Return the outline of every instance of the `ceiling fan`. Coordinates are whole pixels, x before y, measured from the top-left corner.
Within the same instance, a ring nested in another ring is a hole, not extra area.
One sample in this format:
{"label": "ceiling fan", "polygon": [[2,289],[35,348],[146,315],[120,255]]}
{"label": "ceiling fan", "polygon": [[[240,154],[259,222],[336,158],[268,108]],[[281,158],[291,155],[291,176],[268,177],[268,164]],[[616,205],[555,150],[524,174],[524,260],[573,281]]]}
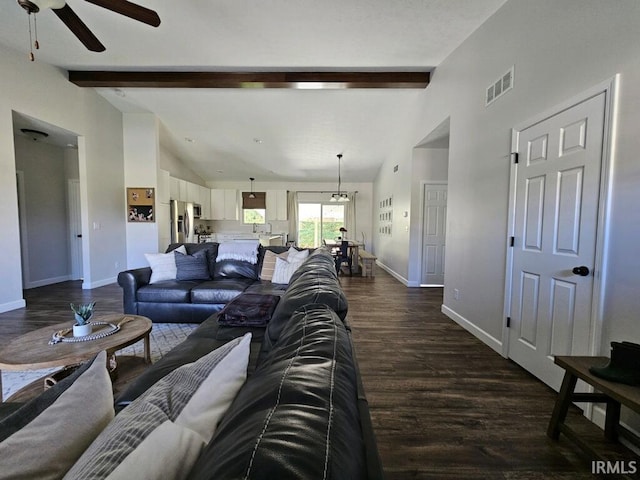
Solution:
{"label": "ceiling fan", "polygon": [[[90,51],[101,52],[105,50],[104,46],[64,0],[17,0],[17,3],[26,10],[29,15],[37,13],[42,10],[51,9],[60,19]],[[158,15],[155,11],[149,9],[125,0],[84,0],[88,2],[128,17],[155,27],[159,26],[161,21]],[[35,48],[39,48],[36,33]],[[31,35],[31,23],[30,21],[29,30]],[[31,53],[31,60],[33,60],[33,53]]]}

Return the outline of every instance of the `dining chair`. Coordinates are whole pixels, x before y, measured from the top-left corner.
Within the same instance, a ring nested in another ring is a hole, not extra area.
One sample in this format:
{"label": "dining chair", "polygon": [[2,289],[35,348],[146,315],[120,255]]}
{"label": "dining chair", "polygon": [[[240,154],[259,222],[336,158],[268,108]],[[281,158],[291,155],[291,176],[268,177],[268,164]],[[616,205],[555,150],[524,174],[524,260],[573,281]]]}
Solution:
{"label": "dining chair", "polygon": [[347,240],[342,240],[339,248],[334,255],[335,259],[336,271],[340,275],[342,264],[347,263],[348,265],[349,273],[352,277],[352,260],[349,249],[349,244]]}

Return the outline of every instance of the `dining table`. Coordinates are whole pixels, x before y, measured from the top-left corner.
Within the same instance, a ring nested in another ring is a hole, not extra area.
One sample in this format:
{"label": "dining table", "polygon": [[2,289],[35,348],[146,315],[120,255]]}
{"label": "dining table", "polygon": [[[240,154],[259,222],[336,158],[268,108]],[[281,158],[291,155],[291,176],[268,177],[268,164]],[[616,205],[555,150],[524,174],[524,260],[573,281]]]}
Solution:
{"label": "dining table", "polygon": [[[352,273],[359,273],[359,249],[364,247],[364,243],[353,241],[347,239],[348,245],[348,254],[352,261]],[[334,240],[325,240],[326,244],[331,250],[338,249],[341,245],[342,239],[336,239]]]}

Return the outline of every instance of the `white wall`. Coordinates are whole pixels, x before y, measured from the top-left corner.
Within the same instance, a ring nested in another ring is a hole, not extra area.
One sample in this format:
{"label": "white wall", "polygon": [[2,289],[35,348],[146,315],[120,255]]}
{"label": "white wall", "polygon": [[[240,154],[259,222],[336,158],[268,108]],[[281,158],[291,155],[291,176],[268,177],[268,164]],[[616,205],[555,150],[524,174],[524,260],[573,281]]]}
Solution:
{"label": "white wall", "polygon": [[[375,183],[374,199],[393,194],[399,211],[410,208],[406,185],[415,185],[410,177],[413,147],[450,116],[449,189],[444,305],[467,323],[468,327],[498,351],[501,347],[504,293],[511,128],[620,73],[619,106],[610,219],[610,244],[603,320],[605,324],[601,351],[606,354],[611,340],[640,341],[640,325],[636,317],[640,307],[637,246],[640,242],[640,211],[637,207],[640,171],[637,153],[640,149],[640,56],[637,49],[640,44],[640,9],[636,0],[605,2],[598,0],[510,0],[438,67],[422,97],[420,109],[413,126],[403,135],[398,136],[395,152],[382,167]],[[392,239],[375,238],[376,252],[383,262],[403,276],[408,270],[409,259],[402,254],[409,245],[408,235],[399,228]],[[488,107],[483,106],[486,87],[513,65],[515,69],[514,88]],[[453,300],[453,288],[460,290],[460,300]],[[399,165],[398,173],[393,173],[393,165]]]}
{"label": "white wall", "polygon": [[206,182],[189,168],[184,163],[162,144],[162,130],[160,130],[160,143],[159,164],[159,168],[163,170],[169,171],[171,176],[177,178],[193,183],[204,186],[206,186]]}
{"label": "white wall", "polygon": [[26,288],[32,288],[70,279],[69,238],[67,200],[67,176],[65,166],[65,149],[30,139],[22,135],[14,135],[16,168],[24,173],[24,202],[22,215],[26,222],[23,228],[25,234],[24,243],[28,250],[28,267],[24,274],[24,283]]}
{"label": "white wall", "polygon": [[[116,109],[92,90],[79,88],[68,82],[65,72],[41,63],[27,61],[23,54],[2,47],[0,51],[0,159],[0,217],[3,223],[3,232],[0,236],[0,249],[4,254],[0,260],[0,269],[3,273],[0,283],[0,312],[23,306],[18,219],[12,110],[63,128],[80,136],[78,154],[83,214],[83,241],[86,254],[84,258],[85,288],[113,282],[119,269],[114,268],[115,261],[124,266],[126,260],[125,239],[125,224],[122,220],[125,207],[122,189],[124,183],[122,145],[122,116]],[[98,228],[92,229],[95,221]]]}
{"label": "white wall", "polygon": [[126,226],[127,238],[127,260],[126,269],[132,269],[148,266],[144,253],[157,253],[159,236],[158,223],[158,211],[160,207],[157,195],[158,189],[158,169],[160,153],[158,130],[158,121],[155,115],[144,113],[124,113],[123,118],[123,134],[125,169],[125,188],[122,193],[126,195],[126,188],[154,188],[156,193],[154,212],[155,222],[127,222]]}

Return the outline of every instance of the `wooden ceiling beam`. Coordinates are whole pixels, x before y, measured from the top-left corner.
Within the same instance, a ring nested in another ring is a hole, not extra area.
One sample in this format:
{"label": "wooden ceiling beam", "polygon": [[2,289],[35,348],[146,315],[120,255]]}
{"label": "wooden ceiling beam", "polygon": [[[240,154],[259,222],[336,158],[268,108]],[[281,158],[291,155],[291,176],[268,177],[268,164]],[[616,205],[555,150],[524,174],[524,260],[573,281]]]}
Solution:
{"label": "wooden ceiling beam", "polygon": [[371,88],[424,88],[429,84],[430,74],[424,71],[402,72],[206,72],[140,71],[69,71],[69,81],[81,87],[148,88],[255,88],[328,89]]}

